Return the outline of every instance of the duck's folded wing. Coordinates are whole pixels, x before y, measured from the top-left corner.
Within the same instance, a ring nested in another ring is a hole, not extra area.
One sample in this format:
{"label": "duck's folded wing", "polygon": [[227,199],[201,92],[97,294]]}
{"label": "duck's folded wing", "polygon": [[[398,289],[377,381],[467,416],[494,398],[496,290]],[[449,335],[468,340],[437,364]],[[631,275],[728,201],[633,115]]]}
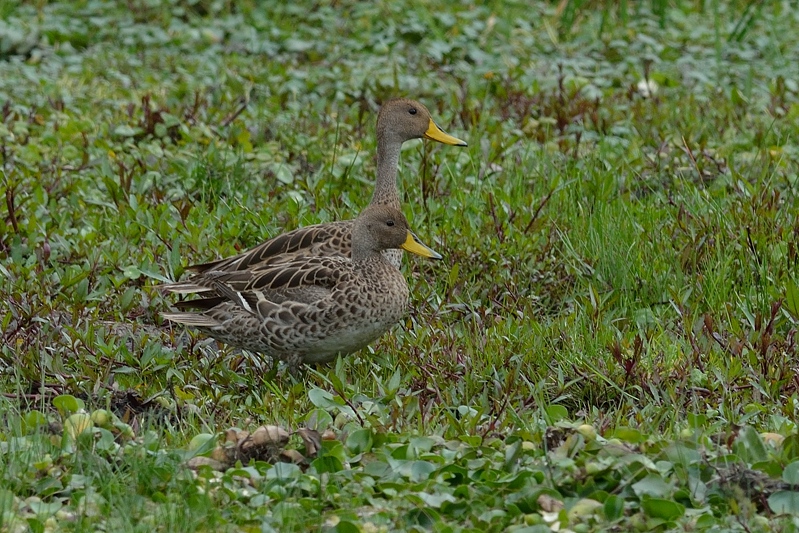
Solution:
{"label": "duck's folded wing", "polygon": [[205,293],[213,289],[203,282],[203,276],[213,273],[225,272],[232,273],[252,271],[290,263],[314,257],[336,257],[349,258],[351,251],[351,239],[352,221],[338,221],[304,227],[277,236],[241,254],[219,260],[187,267],[194,275],[183,281],[165,284],[158,287],[165,291],[178,294]]}
{"label": "duck's folded wing", "polygon": [[353,220],[346,220],[308,226],[281,234],[241,254],[219,260],[187,267],[191,271],[199,274],[211,271],[222,271],[233,272],[265,267],[270,265],[287,263],[302,258],[320,256],[336,256],[349,257],[351,250],[351,236]]}
{"label": "duck's folded wing", "polygon": [[180,302],[175,305],[180,309],[210,309],[222,303],[231,302],[250,312],[255,312],[259,304],[266,301],[276,304],[291,302],[309,304],[328,296],[338,284],[344,282],[351,274],[351,265],[349,260],[336,257],[314,257],[282,264],[262,267],[257,269],[233,272],[212,271],[195,277],[196,283],[209,297]]}

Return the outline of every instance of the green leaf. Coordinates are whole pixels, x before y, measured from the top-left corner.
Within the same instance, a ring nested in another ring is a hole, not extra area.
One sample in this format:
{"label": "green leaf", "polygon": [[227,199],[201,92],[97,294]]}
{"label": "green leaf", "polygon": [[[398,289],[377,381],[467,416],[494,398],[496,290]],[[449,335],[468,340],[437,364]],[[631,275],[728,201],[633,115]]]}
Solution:
{"label": "green leaf", "polygon": [[188,445],[188,450],[192,452],[196,457],[210,453],[216,446],[216,435],[208,433],[199,433],[192,438]]}
{"label": "green leaf", "polygon": [[778,491],[770,496],[768,499],[769,508],[776,514],[788,514],[799,515],[799,492],[795,491]]}
{"label": "green leaf", "polygon": [[520,440],[518,440],[513,443],[507,446],[505,450],[505,457],[503,467],[503,469],[510,472],[513,468],[517,460],[522,454],[523,450],[522,446],[523,442]]}
{"label": "green leaf", "polygon": [[325,390],[318,388],[312,388],[308,393],[308,397],[313,405],[321,409],[340,408],[340,404],[336,402],[333,394]]}
{"label": "green leaf", "polygon": [[318,473],[334,473],[342,471],[344,468],[342,461],[338,458],[330,455],[326,455],[318,458],[311,462],[311,467]]}
{"label": "green leaf", "polygon": [[793,433],[785,438],[782,444],[782,452],[783,460],[788,461],[793,461],[799,459],[799,434]]}
{"label": "green leaf", "polygon": [[642,442],[645,438],[639,430],[627,427],[618,427],[609,434],[608,438],[616,438],[624,442],[635,444]]}
{"label": "green leaf", "polygon": [[413,482],[420,482],[428,479],[432,473],[437,471],[437,466],[430,462],[418,460],[404,460],[400,461],[392,461],[393,467],[397,470],[399,474],[409,479]]}
{"label": "green leaf", "polygon": [[324,408],[312,409],[305,417],[305,423],[308,428],[323,431],[333,425],[333,418]]}
{"label": "green leaf", "polygon": [[768,460],[768,453],[764,443],[758,432],[752,426],[743,426],[733,444],[733,452],[750,465]]}
{"label": "green leaf", "polygon": [[783,471],[782,475],[782,479],[786,482],[793,485],[799,485],[799,461],[794,461],[786,466]]}
{"label": "green leaf", "polygon": [[4,488],[0,488],[0,517],[5,511],[10,511],[14,502],[14,493]]}
{"label": "green leaf", "polygon": [[298,465],[291,463],[278,462],[270,469],[266,473],[266,479],[274,479],[289,480],[298,478],[303,473]]}
{"label": "green leaf", "polygon": [[62,503],[59,501],[48,502],[42,501],[35,501],[29,501],[27,504],[30,508],[32,512],[38,515],[53,515],[63,507]]}
{"label": "green leaf", "polygon": [[22,429],[24,433],[30,433],[34,431],[38,428],[47,424],[47,420],[44,414],[37,410],[32,410],[24,414],[22,421]]}
{"label": "green leaf", "polygon": [[615,495],[611,495],[604,501],[603,510],[607,520],[614,521],[622,517],[624,509],[624,499]]}
{"label": "green leaf", "polygon": [[653,518],[658,518],[669,521],[675,520],[681,517],[685,514],[685,508],[683,505],[671,500],[656,498],[645,498],[641,503],[641,507],[647,515]]}
{"label": "green leaf", "polygon": [[321,444],[321,448],[319,452],[320,457],[326,456],[335,457],[339,462],[344,463],[347,459],[345,447],[339,440],[322,440]]}
{"label": "green leaf", "polygon": [[27,519],[28,526],[31,532],[32,533],[44,533],[44,525],[39,519],[31,517]]}
{"label": "green leaf", "polygon": [[387,386],[389,394],[395,394],[398,389],[400,385],[402,376],[401,372],[397,369],[392,376]]}
{"label": "green leaf", "polygon": [[53,405],[63,416],[71,413],[75,413],[86,407],[83,401],[71,395],[65,394],[67,395],[60,395],[53,398]]}
{"label": "green leaf", "polygon": [[119,137],[132,137],[142,133],[142,128],[134,128],[128,125],[121,125],[116,127],[113,131],[113,135]]}
{"label": "green leaf", "polygon": [[551,424],[568,418],[568,410],[564,406],[560,405],[550,405],[545,408],[548,416]]}
{"label": "green leaf", "polygon": [[795,320],[799,320],[799,287],[795,281],[791,278],[786,278],[785,296],[783,302],[783,306],[786,310]]}
{"label": "green leaf", "polygon": [[428,479],[432,473],[436,471],[437,466],[427,461],[413,461],[410,470],[410,480],[416,482]]}
{"label": "green leaf", "polygon": [[420,492],[416,494],[425,504],[431,507],[437,508],[441,507],[442,503],[448,502],[452,503],[458,501],[455,497],[450,494],[446,493],[437,493],[433,494],[424,492]]}
{"label": "green leaf", "polygon": [[639,498],[643,498],[645,496],[660,497],[670,495],[672,491],[672,487],[664,481],[661,477],[654,474],[650,474],[632,485],[632,489]]}
{"label": "green leaf", "polygon": [[[171,283],[172,281],[159,273],[144,269],[136,269],[139,276],[144,275],[149,278],[154,279],[163,283]],[[137,268],[135,267],[129,267],[132,268]]]}
{"label": "green leaf", "polygon": [[290,167],[283,163],[273,163],[269,165],[269,169],[273,172],[278,181],[288,185],[292,184],[294,180],[294,176],[292,171]]}
{"label": "green leaf", "polygon": [[707,425],[708,419],[707,415],[696,413],[687,413],[686,418],[690,427],[695,428],[703,428]]}
{"label": "green leaf", "polygon": [[360,429],[352,432],[347,438],[346,445],[353,454],[358,454],[370,451],[373,443],[372,434],[371,429]]}
{"label": "green leaf", "polygon": [[582,498],[573,504],[573,505],[568,511],[569,522],[580,522],[585,521],[596,513],[598,509],[602,508],[603,504],[595,500],[587,498]]}
{"label": "green leaf", "polygon": [[436,442],[434,439],[427,437],[414,437],[410,439],[409,445],[409,449],[413,451],[413,456],[417,457],[421,454],[426,453],[431,451]]}
{"label": "green leaf", "polygon": [[342,520],[336,524],[333,530],[337,533],[359,533],[361,531],[357,525],[350,521]]}
{"label": "green leaf", "polygon": [[694,449],[679,443],[672,443],[664,450],[666,457],[672,462],[679,465],[688,466],[699,463],[702,459],[702,455],[698,451]]}

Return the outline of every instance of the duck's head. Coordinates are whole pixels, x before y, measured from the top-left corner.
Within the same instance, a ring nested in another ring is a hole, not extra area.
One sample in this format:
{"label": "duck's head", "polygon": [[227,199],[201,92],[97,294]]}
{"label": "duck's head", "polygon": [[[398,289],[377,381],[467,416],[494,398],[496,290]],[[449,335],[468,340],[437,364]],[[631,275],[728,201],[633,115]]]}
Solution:
{"label": "duck's head", "polygon": [[440,260],[442,256],[421,242],[411,231],[408,223],[401,211],[386,205],[374,205],[365,209],[355,221],[352,232],[352,259],[356,260],[376,254],[388,249],[402,249],[421,256]]}
{"label": "duck's head", "polygon": [[466,142],[446,133],[436,124],[427,108],[422,104],[416,101],[403,98],[389,100],[384,103],[378,115],[377,128],[377,134],[378,138],[390,143],[402,143],[408,140],[419,138],[426,138],[446,144],[457,146],[467,146]]}

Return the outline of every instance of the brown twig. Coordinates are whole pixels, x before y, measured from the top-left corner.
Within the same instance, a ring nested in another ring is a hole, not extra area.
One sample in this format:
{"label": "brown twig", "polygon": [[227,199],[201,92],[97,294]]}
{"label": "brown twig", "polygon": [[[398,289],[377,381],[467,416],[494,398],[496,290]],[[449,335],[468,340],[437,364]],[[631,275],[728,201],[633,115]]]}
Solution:
{"label": "brown twig", "polygon": [[249,97],[245,96],[241,99],[242,101],[241,105],[231,114],[222,121],[221,126],[222,128],[229,126],[237,117],[241,115],[248,106],[249,102]]}

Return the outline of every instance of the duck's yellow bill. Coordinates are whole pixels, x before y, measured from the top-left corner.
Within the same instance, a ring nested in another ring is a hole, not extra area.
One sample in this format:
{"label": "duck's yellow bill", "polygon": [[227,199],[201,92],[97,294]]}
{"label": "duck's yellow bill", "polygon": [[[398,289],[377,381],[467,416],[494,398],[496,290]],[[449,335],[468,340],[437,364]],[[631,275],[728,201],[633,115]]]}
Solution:
{"label": "duck's yellow bill", "polygon": [[409,252],[425,257],[435,259],[442,259],[442,256],[421,242],[413,233],[409,231],[406,240],[401,246],[401,248]]}
{"label": "duck's yellow bill", "polygon": [[437,141],[448,145],[461,146],[467,146],[466,142],[448,134],[441,129],[432,119],[429,120],[429,126],[424,135],[425,138]]}

